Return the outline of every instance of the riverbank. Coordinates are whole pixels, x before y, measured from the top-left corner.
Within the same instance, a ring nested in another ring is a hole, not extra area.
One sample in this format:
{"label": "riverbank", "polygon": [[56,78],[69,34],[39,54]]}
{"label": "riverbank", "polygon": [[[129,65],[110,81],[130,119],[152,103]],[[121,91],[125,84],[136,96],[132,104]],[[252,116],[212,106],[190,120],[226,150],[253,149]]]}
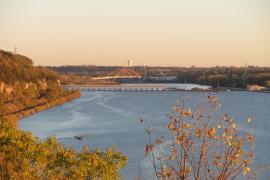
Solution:
{"label": "riverbank", "polygon": [[16,125],[19,120],[21,119],[29,116],[42,111],[56,106],[61,105],[69,101],[71,101],[80,97],[80,91],[66,91],[68,92],[64,95],[62,95],[52,100],[47,100],[49,99],[43,98],[39,99],[37,103],[35,105],[28,107],[21,107],[21,105],[19,104],[13,104],[11,103],[7,105],[10,110],[10,112],[2,116],[0,116],[0,119],[3,120],[7,121],[15,125]]}

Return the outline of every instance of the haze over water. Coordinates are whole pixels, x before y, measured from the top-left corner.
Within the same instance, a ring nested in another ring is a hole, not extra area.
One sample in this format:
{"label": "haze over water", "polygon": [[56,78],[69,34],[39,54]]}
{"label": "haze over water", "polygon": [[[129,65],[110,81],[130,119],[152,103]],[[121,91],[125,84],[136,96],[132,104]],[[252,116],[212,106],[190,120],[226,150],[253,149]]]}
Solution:
{"label": "haze over water", "polygon": [[[82,92],[81,98],[65,104],[39,113],[20,121],[19,125],[20,129],[30,131],[36,136],[42,139],[50,136],[55,135],[61,143],[67,146],[74,146],[75,149],[79,150],[86,144],[92,147],[99,147],[104,149],[114,144],[117,148],[125,153],[129,159],[127,166],[121,171],[125,179],[130,179],[137,175],[139,165],[142,175],[149,176],[151,167],[148,161],[144,156],[144,146],[147,142],[146,134],[143,129],[138,120],[140,116],[151,123],[154,129],[154,135],[160,136],[165,134],[166,130],[163,128],[168,121],[167,114],[170,114],[172,105],[183,98],[183,92],[133,92]],[[255,163],[256,166],[270,164],[270,158],[268,154],[270,147],[269,141],[270,135],[270,123],[269,119],[270,115],[269,109],[270,105],[270,94],[245,92],[220,92],[213,94],[219,97],[222,104],[222,108],[220,112],[229,112],[229,116],[236,118],[236,123],[239,128],[243,130],[247,127],[246,120],[250,115],[254,120],[254,125],[252,132],[255,136],[255,154],[256,152]],[[199,103],[206,101],[208,93],[196,92],[187,92],[187,106],[193,107]],[[264,173],[259,177],[262,179],[270,178],[269,173]],[[83,136],[83,140],[77,140],[73,136]]]}

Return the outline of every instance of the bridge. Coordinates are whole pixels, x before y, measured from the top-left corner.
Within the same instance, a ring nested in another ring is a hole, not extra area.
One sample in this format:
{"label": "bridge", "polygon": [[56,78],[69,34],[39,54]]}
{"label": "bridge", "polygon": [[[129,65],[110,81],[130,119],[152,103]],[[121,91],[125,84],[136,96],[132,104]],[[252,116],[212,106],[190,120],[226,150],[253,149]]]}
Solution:
{"label": "bridge", "polygon": [[130,84],[122,84],[120,85],[62,85],[63,88],[68,90],[72,90],[89,91],[163,91],[167,88],[161,85],[148,85],[138,84],[134,85]]}
{"label": "bridge", "polygon": [[139,73],[134,70],[127,68],[120,68],[122,69],[118,69],[109,73],[108,75],[100,77],[95,77],[91,79],[95,80],[107,80],[124,79],[141,79],[142,77]]}
{"label": "bridge", "polygon": [[71,90],[90,91],[197,91],[195,92],[202,91],[200,92],[214,91],[209,87],[208,86],[202,87],[204,86],[199,87],[195,87],[191,85],[191,87],[186,86],[186,84],[164,84],[146,83],[123,83],[125,84],[113,85],[62,85],[63,88],[67,90]]}

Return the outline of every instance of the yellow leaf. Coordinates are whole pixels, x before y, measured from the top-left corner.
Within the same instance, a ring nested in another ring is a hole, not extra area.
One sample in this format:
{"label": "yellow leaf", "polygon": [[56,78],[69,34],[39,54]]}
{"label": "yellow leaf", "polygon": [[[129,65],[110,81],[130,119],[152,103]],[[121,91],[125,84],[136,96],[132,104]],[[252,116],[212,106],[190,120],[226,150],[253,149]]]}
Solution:
{"label": "yellow leaf", "polygon": [[248,167],[246,167],[244,171],[244,175],[245,175],[250,172],[250,168]]}

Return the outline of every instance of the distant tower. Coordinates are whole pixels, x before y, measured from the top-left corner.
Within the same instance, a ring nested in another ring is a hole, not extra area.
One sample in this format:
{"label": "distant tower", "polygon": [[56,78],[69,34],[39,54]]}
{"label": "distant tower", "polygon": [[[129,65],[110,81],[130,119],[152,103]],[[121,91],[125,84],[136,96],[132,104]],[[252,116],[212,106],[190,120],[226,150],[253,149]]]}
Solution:
{"label": "distant tower", "polygon": [[147,77],[147,73],[146,64],[144,64],[144,77]]}
{"label": "distant tower", "polygon": [[128,67],[132,67],[132,60],[128,60]]}

